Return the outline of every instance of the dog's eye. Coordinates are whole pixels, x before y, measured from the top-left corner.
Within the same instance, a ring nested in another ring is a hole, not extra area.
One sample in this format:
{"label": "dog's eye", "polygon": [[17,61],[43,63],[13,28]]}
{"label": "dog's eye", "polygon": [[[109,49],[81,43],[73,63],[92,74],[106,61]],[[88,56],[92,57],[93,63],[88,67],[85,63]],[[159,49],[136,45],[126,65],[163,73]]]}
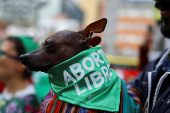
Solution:
{"label": "dog's eye", "polygon": [[50,47],[52,44],[50,42],[46,41],[44,45],[46,48]]}

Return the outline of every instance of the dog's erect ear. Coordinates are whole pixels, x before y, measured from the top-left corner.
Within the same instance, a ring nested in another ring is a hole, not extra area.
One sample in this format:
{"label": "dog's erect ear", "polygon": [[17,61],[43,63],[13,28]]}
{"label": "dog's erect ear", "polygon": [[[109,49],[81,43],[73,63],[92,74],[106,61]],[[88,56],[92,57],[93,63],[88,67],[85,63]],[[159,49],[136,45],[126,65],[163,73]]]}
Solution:
{"label": "dog's erect ear", "polygon": [[102,19],[97,21],[93,23],[92,23],[89,25],[84,29],[78,32],[79,33],[83,36],[81,38],[83,39],[81,39],[83,44],[85,41],[86,43],[86,40],[90,39],[92,35],[92,33],[99,33],[103,32],[107,23],[107,19],[105,18]]}
{"label": "dog's erect ear", "polygon": [[94,47],[99,44],[100,44],[101,40],[101,37],[97,36],[96,36],[92,38],[90,44],[90,45]]}
{"label": "dog's erect ear", "polygon": [[97,21],[93,23],[92,23],[85,28],[84,31],[84,32],[86,36],[90,33],[89,32],[99,33],[103,32],[107,23],[107,19],[105,18],[102,19]]}

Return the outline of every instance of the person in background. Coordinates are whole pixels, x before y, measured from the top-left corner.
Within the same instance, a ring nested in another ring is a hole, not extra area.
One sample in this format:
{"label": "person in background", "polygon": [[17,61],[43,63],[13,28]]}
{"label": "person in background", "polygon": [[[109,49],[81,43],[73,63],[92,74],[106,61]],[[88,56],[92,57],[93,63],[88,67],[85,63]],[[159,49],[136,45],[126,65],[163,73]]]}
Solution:
{"label": "person in background", "polygon": [[[0,20],[0,40],[1,40],[8,36],[7,31],[6,33],[6,29],[8,26],[9,25],[5,22]],[[0,93],[1,93],[4,87],[4,83],[0,81]]]}
{"label": "person in background", "polygon": [[[169,83],[170,77],[170,48],[166,50],[165,50],[157,59],[148,63],[144,69],[139,75],[134,82],[129,85],[129,89],[130,87],[132,91],[139,95],[139,96],[144,108],[144,112],[147,113],[170,113],[170,81]],[[170,0],[155,0],[155,7],[159,9],[161,14],[162,22],[161,31],[162,33],[165,37],[170,39]]]}
{"label": "person in background", "polygon": [[26,68],[19,60],[19,56],[33,50],[38,49],[38,45],[34,42],[32,38],[28,37],[10,37],[2,41],[0,49],[0,81],[2,81],[5,83],[5,87],[3,91],[0,95],[0,113],[37,113],[39,110],[39,104],[36,97],[36,92],[33,85],[31,84],[29,80],[31,76],[31,74]]}
{"label": "person in background", "polygon": [[139,53],[139,57],[140,61],[139,68],[141,70],[143,70],[146,65],[147,65],[148,61],[148,53],[151,47],[151,45],[153,34],[153,30],[152,26],[148,26],[147,31],[143,45],[140,47]]}

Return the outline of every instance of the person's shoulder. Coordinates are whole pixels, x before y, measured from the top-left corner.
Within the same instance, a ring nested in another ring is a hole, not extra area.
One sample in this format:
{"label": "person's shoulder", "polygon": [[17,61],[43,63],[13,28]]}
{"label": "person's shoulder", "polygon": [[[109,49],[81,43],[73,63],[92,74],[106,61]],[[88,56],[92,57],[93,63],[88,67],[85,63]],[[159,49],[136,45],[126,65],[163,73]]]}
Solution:
{"label": "person's shoulder", "polygon": [[32,95],[28,95],[21,98],[24,99],[26,101],[37,101],[38,103],[37,95],[35,94],[30,94]]}
{"label": "person's shoulder", "polygon": [[169,49],[167,48],[168,49],[164,49],[160,55],[155,59],[151,60],[146,66],[144,69],[145,70],[150,69],[148,70],[153,71],[156,67],[160,60]]}
{"label": "person's shoulder", "polygon": [[165,48],[167,49],[164,49],[158,58],[160,57],[161,58],[169,49],[170,51],[170,48]]}
{"label": "person's shoulder", "polygon": [[31,94],[33,95],[28,95],[22,98],[23,102],[24,100],[25,108],[24,106],[25,111],[29,111],[31,107],[33,113],[33,111],[36,113],[39,111],[40,107],[40,105],[37,98],[35,94]]}
{"label": "person's shoulder", "polygon": [[24,106],[25,106],[25,110],[29,109],[27,108],[32,108],[34,110],[39,110],[40,105],[38,100],[37,97],[34,87],[31,83],[30,85],[27,86],[24,90],[20,91],[20,94],[22,94],[22,96],[18,97],[20,95],[17,95],[18,99],[23,102]]}

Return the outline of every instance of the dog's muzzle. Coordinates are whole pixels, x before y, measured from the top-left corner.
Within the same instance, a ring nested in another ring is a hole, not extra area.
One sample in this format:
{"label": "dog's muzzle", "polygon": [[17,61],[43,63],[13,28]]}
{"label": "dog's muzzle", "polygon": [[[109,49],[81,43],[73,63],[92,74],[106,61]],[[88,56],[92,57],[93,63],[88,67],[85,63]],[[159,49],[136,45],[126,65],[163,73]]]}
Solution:
{"label": "dog's muzzle", "polygon": [[19,58],[22,64],[24,64],[25,63],[28,56],[29,55],[24,54],[19,57]]}

